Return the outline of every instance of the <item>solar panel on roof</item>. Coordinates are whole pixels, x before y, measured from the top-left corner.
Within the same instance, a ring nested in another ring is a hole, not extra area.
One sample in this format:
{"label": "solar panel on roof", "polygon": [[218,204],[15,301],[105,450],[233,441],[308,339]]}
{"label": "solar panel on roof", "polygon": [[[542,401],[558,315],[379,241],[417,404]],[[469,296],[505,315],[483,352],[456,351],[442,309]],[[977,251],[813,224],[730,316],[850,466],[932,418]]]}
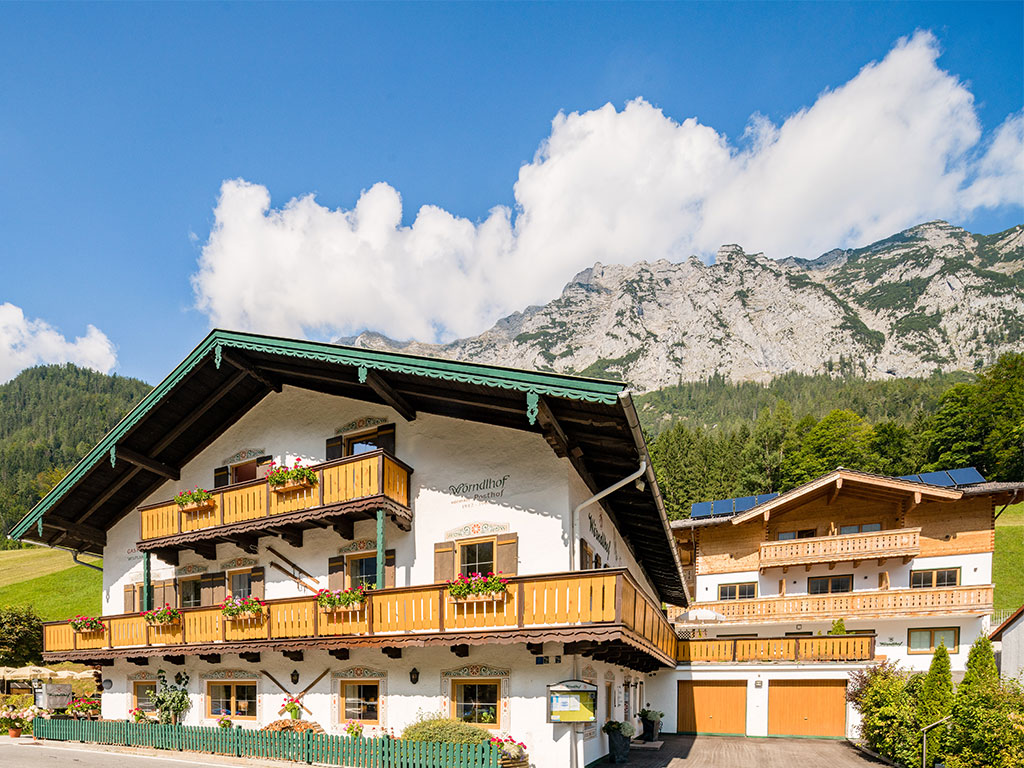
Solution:
{"label": "solar panel on roof", "polygon": [[736,513],[745,511],[756,505],[756,496],[749,496],[735,499],[735,509]]}
{"label": "solar panel on roof", "polygon": [[716,516],[721,515],[730,515],[733,513],[734,505],[734,499],[724,499],[713,501],[712,514]]}
{"label": "solar panel on roof", "polygon": [[900,476],[898,479],[913,482],[922,482],[920,476],[915,474],[915,475]]}
{"label": "solar panel on roof", "polygon": [[920,476],[922,482],[932,485],[945,487],[949,487],[956,484],[949,475],[944,471],[934,472],[922,473]]}
{"label": "solar panel on roof", "polygon": [[770,494],[757,495],[755,498],[755,505],[759,505],[777,497],[780,493],[768,493]]}
{"label": "solar panel on roof", "polygon": [[699,502],[691,505],[691,518],[701,518],[710,516],[712,513],[712,502]]}
{"label": "solar panel on roof", "polygon": [[949,475],[956,485],[964,485],[985,482],[985,479],[977,469],[972,467],[948,470]]}

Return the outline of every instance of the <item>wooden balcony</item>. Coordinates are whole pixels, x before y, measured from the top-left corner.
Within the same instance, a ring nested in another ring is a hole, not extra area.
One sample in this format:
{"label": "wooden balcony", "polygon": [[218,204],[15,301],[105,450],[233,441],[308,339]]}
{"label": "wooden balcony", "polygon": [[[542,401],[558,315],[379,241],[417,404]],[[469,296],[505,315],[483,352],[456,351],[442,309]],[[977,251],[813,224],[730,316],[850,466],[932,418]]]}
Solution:
{"label": "wooden balcony", "polygon": [[168,550],[193,547],[197,543],[236,538],[240,544],[251,544],[251,538],[270,528],[300,530],[345,518],[349,521],[375,515],[377,508],[384,508],[401,527],[408,529],[411,518],[409,481],[413,470],[409,466],[381,450],[311,466],[319,478],[316,485],[283,492],[272,489],[264,478],[213,490],[212,506],[200,511],[183,511],[174,500],[140,507],[141,526],[139,549],[160,551],[162,556]]}
{"label": "wooden balcony", "polygon": [[900,557],[908,558],[918,555],[920,551],[920,528],[903,529],[779,541],[762,542],[760,546],[760,568],[779,567],[787,568],[791,566],[823,563],[854,562],[872,559],[884,559]]}
{"label": "wooden balcony", "polygon": [[849,635],[801,637],[722,638],[678,640],[678,659],[680,663],[708,662],[713,663],[790,662],[856,662],[873,660],[875,655],[875,635]]}
{"label": "wooden balcony", "polygon": [[310,648],[344,649],[362,646],[400,648],[404,645],[447,645],[453,647],[461,644],[559,641],[586,655],[612,654],[643,667],[674,666],[677,652],[676,633],[656,603],[646,596],[624,569],[603,570],[512,578],[503,599],[478,602],[458,602],[450,598],[445,585],[374,590],[359,611],[330,613],[319,610],[314,595],[267,601],[267,612],[262,619],[227,620],[223,617],[219,606],[181,609],[181,622],[165,628],[151,627],[138,613],[103,617],[104,631],[78,634],[65,621],[44,624],[44,654],[48,660],[99,660],[115,658],[253,652]]}
{"label": "wooden balcony", "polygon": [[[988,586],[857,591],[851,593],[820,595],[806,595],[694,603],[693,608],[710,610],[722,617],[717,623],[727,622],[744,623],[781,622],[799,620],[850,618],[881,618],[901,616],[915,616],[976,615],[990,612],[993,604],[993,587]],[[678,618],[684,609],[671,608],[669,612],[670,619]]]}

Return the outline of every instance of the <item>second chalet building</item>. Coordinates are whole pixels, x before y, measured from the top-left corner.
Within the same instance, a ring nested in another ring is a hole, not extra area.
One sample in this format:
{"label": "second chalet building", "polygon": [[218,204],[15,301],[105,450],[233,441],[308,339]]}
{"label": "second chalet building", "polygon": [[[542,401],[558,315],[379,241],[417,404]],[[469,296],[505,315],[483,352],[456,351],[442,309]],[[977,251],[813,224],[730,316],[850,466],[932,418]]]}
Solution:
{"label": "second chalet building", "polygon": [[[97,631],[77,631],[65,621],[45,625],[45,659],[74,660],[104,667],[103,718],[126,719],[133,708],[149,709],[159,670],[188,673],[192,704],[184,723],[211,726],[225,713],[238,725],[258,727],[281,717],[286,695],[301,695],[306,717],[339,734],[348,720],[398,732],[421,712],[441,712],[523,740],[537,766],[585,765],[608,751],[600,721],[634,719],[644,704],[647,673],[675,666],[677,641],[662,604],[686,605],[680,566],[632,401],[620,384],[229,332],[215,331],[129,414],[12,532],[16,537],[104,556],[103,627]],[[596,685],[598,724],[552,725],[547,714],[547,686],[575,678]],[[496,595],[456,599],[446,583],[465,574],[500,572],[509,583]],[[317,608],[318,590],[373,587],[362,604],[330,613]],[[269,468],[310,466],[316,482],[274,488],[265,478]],[[259,618],[228,618],[221,611],[226,597],[265,600],[266,610]],[[180,608],[180,621],[152,627],[139,612],[166,604]],[[175,496],[198,487],[211,490],[211,500],[182,507]]]}

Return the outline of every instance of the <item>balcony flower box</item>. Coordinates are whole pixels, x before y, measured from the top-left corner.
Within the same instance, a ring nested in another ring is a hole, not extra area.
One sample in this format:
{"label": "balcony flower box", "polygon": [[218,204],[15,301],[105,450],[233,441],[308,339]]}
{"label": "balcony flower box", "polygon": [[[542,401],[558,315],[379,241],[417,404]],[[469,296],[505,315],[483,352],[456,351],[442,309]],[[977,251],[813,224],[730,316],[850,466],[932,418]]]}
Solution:
{"label": "balcony flower box", "polygon": [[457,604],[466,603],[488,603],[503,602],[506,598],[507,592],[503,591],[501,592],[482,594],[472,594],[460,597],[452,595],[449,596],[450,601]]}
{"label": "balcony flower box", "polygon": [[85,635],[96,635],[104,632],[106,628],[101,619],[97,617],[91,617],[79,615],[68,620],[74,632]]}
{"label": "balcony flower box", "polygon": [[252,596],[237,598],[230,595],[221,605],[221,613],[228,621],[241,621],[246,620],[255,623],[261,623],[265,615],[265,603],[260,599]]}
{"label": "balcony flower box", "polygon": [[213,509],[215,504],[212,494],[208,490],[197,487],[191,491],[183,491],[175,497],[175,501],[182,512],[189,513],[194,513],[207,511]]}
{"label": "balcony flower box", "polygon": [[159,628],[177,625],[180,621],[181,615],[179,610],[171,607],[169,603],[162,607],[142,612],[142,616],[149,625],[154,628]]}
{"label": "balcony flower box", "polygon": [[310,489],[318,483],[318,474],[310,467],[301,465],[301,459],[296,458],[294,466],[278,465],[272,461],[266,474],[266,478],[271,490],[276,493],[284,493]]}
{"label": "balcony flower box", "polygon": [[485,576],[479,573],[474,573],[469,576],[460,573],[456,578],[447,582],[447,587],[450,600],[456,603],[483,602],[497,602],[505,599],[508,580],[500,573],[489,573]]}
{"label": "balcony flower box", "polygon": [[326,614],[359,612],[364,606],[368,596],[368,589],[364,586],[342,590],[321,589],[317,594],[317,603],[321,612]]}

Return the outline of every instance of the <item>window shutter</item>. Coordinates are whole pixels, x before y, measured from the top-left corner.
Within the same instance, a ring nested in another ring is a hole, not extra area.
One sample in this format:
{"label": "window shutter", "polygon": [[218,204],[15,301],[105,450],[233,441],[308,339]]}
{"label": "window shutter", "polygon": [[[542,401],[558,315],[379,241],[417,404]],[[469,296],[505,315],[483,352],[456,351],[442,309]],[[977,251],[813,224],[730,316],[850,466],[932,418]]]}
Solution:
{"label": "window shutter", "polygon": [[270,467],[270,465],[273,460],[273,456],[262,456],[257,458],[256,471],[256,479],[263,479]]}
{"label": "window shutter", "polygon": [[160,581],[158,582],[153,582],[152,586],[153,598],[153,608],[162,608],[167,601],[165,598],[165,582]]}
{"label": "window shutter", "polygon": [[580,539],[579,543],[580,549],[580,557],[579,570],[590,570],[593,566],[592,551],[588,543],[584,539]]}
{"label": "window shutter", "polygon": [[200,590],[201,606],[212,606],[220,604],[224,600],[226,595],[225,586],[225,575],[222,571],[203,575],[201,581]]}
{"label": "window shutter", "polygon": [[396,566],[396,552],[393,548],[385,551],[384,568],[384,588],[393,588],[397,585],[395,584]]}
{"label": "window shutter", "polygon": [[344,556],[329,557],[328,566],[328,587],[331,591],[345,589],[345,560]]}
{"label": "window shutter", "polygon": [[136,601],[136,588],[134,584],[124,586],[124,613],[133,613],[137,612]]}
{"label": "window shutter", "polygon": [[513,576],[517,574],[518,558],[518,535],[514,533],[507,533],[497,535],[495,565],[496,571],[506,576]]}
{"label": "window shutter", "polygon": [[222,467],[219,467],[214,470],[214,488],[219,488],[230,484],[230,474],[229,469],[226,465]]}
{"label": "window shutter", "polygon": [[253,567],[250,573],[250,592],[251,596],[261,599],[265,599],[265,592],[264,567]]}
{"label": "window shutter", "polygon": [[435,583],[445,582],[454,578],[455,570],[455,546],[454,542],[441,542],[434,545],[434,577]]}
{"label": "window shutter", "polygon": [[787,579],[783,578],[779,580],[779,587],[778,592],[779,596],[786,596],[786,580]]}
{"label": "window shutter", "polygon": [[381,425],[377,431],[377,438],[375,442],[378,446],[393,456],[395,453],[395,424]]}
{"label": "window shutter", "polygon": [[888,571],[883,571],[878,574],[878,586],[880,590],[888,590],[890,585],[889,580],[889,576]]}
{"label": "window shutter", "polygon": [[325,460],[329,461],[341,458],[343,457],[344,443],[343,437],[340,436],[326,439],[325,452]]}

